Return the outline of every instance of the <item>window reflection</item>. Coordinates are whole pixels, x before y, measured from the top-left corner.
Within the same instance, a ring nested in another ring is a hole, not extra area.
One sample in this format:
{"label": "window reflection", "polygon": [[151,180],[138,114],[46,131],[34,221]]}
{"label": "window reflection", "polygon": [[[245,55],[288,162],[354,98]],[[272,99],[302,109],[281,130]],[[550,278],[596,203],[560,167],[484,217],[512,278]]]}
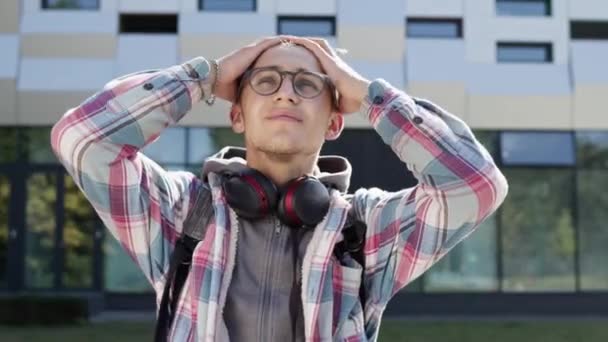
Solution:
{"label": "window reflection", "polygon": [[38,173],[28,176],[26,184],[27,188],[26,219],[26,269],[25,276],[27,286],[31,288],[48,288],[53,287],[54,275],[54,253],[56,226],[55,208],[56,204],[56,178],[54,173]]}
{"label": "window reflection", "polygon": [[145,147],[142,151],[146,156],[158,163],[173,163],[178,164],[186,162],[186,137],[185,128],[181,127],[171,127],[164,130],[156,140]]}
{"label": "window reflection", "polygon": [[573,173],[571,169],[522,169],[506,169],[504,172],[510,184],[510,191],[502,207],[501,221],[502,231],[501,237],[503,269],[504,273],[503,286],[504,291],[575,291],[574,263],[575,243],[572,213]]}
{"label": "window reflection", "polygon": [[576,134],[577,144],[577,162],[579,166],[587,168],[603,168],[608,170],[608,132],[579,132]]}
{"label": "window reflection", "polygon": [[502,132],[501,137],[502,160],[505,165],[557,165],[561,166],[574,165],[575,160],[574,153],[574,143],[572,134],[569,132]]}
{"label": "window reflection", "polygon": [[0,288],[7,286],[8,248],[9,220],[9,205],[11,190],[10,180],[7,176],[0,174]]}
{"label": "window reflection", "polygon": [[194,164],[202,163],[204,159],[217,152],[224,147],[229,146],[233,146],[244,147],[244,138],[242,134],[234,133],[231,128],[190,128],[188,140],[189,142],[189,154],[188,159],[189,163]]}
{"label": "window reflection", "polygon": [[469,237],[459,244],[425,274],[425,280],[424,284],[426,292],[451,292],[474,291],[498,291],[498,285],[496,257],[496,221],[494,215],[487,220]]}
{"label": "window reflection", "polygon": [[207,11],[256,11],[256,0],[199,0],[199,9]]}
{"label": "window reflection", "polygon": [[551,0],[496,0],[496,11],[497,15],[529,16],[546,16],[551,15]]}
{"label": "window reflection", "polygon": [[335,18],[318,18],[296,17],[280,17],[278,27],[279,34],[285,34],[299,36],[307,36],[328,37],[335,36]]}
{"label": "window reflection", "polygon": [[153,290],[150,284],[141,271],[119,243],[111,234],[106,234],[104,245],[104,289],[111,292],[132,293],[152,292]]}
{"label": "window reflection", "polygon": [[543,43],[529,42],[525,43],[515,42],[501,42],[497,44],[497,62],[502,63],[547,63],[552,62],[553,58],[552,47],[552,43]]}
{"label": "window reflection", "polygon": [[41,6],[45,9],[99,9],[99,0],[43,0],[43,5]]}
{"label": "window reflection", "polygon": [[608,258],[608,217],[608,175],[608,170],[579,170],[578,175],[578,191],[577,195],[578,203],[578,217],[580,265],[580,284],[582,290],[608,290],[608,267],[604,264]]}
{"label": "window reflection", "polygon": [[18,155],[18,146],[17,141],[18,137],[17,128],[7,127],[0,127],[0,163],[6,163],[13,162],[17,161]]}
{"label": "window reflection", "polygon": [[461,20],[440,19],[411,18],[407,20],[407,26],[406,33],[408,37],[413,38],[458,38],[462,36]]}
{"label": "window reflection", "polygon": [[67,175],[65,176],[64,219],[63,236],[65,248],[64,263],[63,286],[71,288],[89,288],[93,286],[93,257],[94,233],[97,216],[92,207],[78,188],[71,177]]}
{"label": "window reflection", "polygon": [[55,155],[52,150],[50,143],[50,127],[36,127],[34,128],[27,128],[22,130],[23,134],[23,141],[20,143],[24,144],[26,156],[26,160],[33,163],[58,163]]}

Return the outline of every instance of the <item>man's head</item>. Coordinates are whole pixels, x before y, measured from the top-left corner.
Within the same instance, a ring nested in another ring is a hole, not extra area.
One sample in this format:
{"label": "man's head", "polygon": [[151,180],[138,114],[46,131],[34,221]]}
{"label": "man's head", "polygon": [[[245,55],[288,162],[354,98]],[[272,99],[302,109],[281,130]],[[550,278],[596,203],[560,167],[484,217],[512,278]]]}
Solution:
{"label": "man's head", "polygon": [[312,52],[301,46],[286,43],[275,46],[262,53],[242,79],[237,103],[233,107],[231,115],[232,127],[235,132],[245,134],[246,147],[268,153],[281,155],[312,154],[318,153],[324,141],[335,139],[339,136],[344,124],[342,115],[337,111],[334,88],[324,74],[319,62]]}

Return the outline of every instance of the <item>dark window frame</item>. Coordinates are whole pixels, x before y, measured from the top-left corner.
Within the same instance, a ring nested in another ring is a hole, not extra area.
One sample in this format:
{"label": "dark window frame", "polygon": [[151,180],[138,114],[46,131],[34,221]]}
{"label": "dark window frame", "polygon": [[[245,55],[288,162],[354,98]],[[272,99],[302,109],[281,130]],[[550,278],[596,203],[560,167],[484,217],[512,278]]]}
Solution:
{"label": "dark window frame", "polygon": [[298,22],[320,22],[324,23],[329,21],[331,25],[331,35],[322,37],[336,37],[336,16],[308,16],[304,15],[300,16],[290,15],[278,15],[276,22],[276,30],[277,34],[283,34],[280,29],[282,20]]}
{"label": "dark window frame", "polygon": [[204,8],[204,4],[205,0],[198,0],[198,10],[202,12],[234,12],[238,13],[243,12],[247,13],[252,12],[257,12],[258,8],[258,1],[256,0],[250,0],[254,3],[251,10],[239,10],[219,9],[206,9]]}
{"label": "dark window frame", "polygon": [[[496,44],[496,62],[501,64],[514,63],[531,63],[546,64],[554,62],[553,43],[551,42],[528,42],[506,41],[498,41]],[[520,48],[525,47],[538,48],[542,48],[546,49],[546,59],[541,61],[542,60],[501,60],[499,56],[499,51],[501,47],[516,47]]]}
{"label": "dark window frame", "polygon": [[571,39],[580,40],[608,40],[608,20],[571,20],[570,23],[570,33]]}
{"label": "dark window frame", "polygon": [[[406,38],[423,39],[459,39],[463,38],[463,18],[449,17],[442,18],[434,17],[407,17],[406,20]],[[457,32],[456,36],[410,36],[409,34],[408,25],[417,23],[445,23],[456,24]]]}
{"label": "dark window frame", "polygon": [[[553,14],[553,9],[552,11],[553,3],[551,0],[495,0],[495,15],[502,17],[551,17]],[[499,13],[498,6],[500,2],[524,3],[539,2],[543,2],[545,5],[545,11],[544,15],[520,14],[503,14]]]}
{"label": "dark window frame", "polygon": [[[119,16],[119,34],[173,34],[175,35],[179,33],[179,19],[177,14],[162,14],[154,13],[144,14],[140,13],[136,14],[132,13],[121,13]],[[147,22],[153,23],[149,25]]]}
{"label": "dark window frame", "polygon": [[101,7],[101,0],[96,0],[97,5],[96,8],[63,8],[51,7],[49,4],[49,0],[41,0],[40,7],[43,10],[56,10],[77,11],[99,11]]}

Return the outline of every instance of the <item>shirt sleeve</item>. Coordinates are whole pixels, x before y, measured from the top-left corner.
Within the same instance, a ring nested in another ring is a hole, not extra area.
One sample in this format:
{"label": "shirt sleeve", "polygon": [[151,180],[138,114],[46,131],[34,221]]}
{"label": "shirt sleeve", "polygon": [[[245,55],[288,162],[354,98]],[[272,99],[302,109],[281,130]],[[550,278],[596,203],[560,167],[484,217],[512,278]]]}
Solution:
{"label": "shirt sleeve", "polygon": [[431,267],[457,244],[468,236],[491,214],[500,206],[509,191],[507,181],[487,151],[476,139],[470,129],[463,121],[431,102],[414,98],[390,85],[383,80],[375,80],[370,85],[361,112],[371,123],[375,130],[418,180],[418,185],[395,192],[390,192],[375,188],[357,190],[352,198],[353,209],[357,218],[367,224],[364,252],[365,258],[364,282],[371,304],[385,306],[392,296]]}
{"label": "shirt sleeve", "polygon": [[69,109],[53,127],[51,133],[51,144],[54,152],[111,233],[120,243],[156,289],[161,285],[175,241],[181,230],[183,221],[189,208],[190,194],[202,186],[197,178],[190,172],[168,172],[140,152],[142,148],[155,141],[165,128],[178,122],[197,102],[210,96],[210,65],[204,58],[199,57],[185,63],[160,70],[141,71],[112,80],[101,90],[76,107]]}

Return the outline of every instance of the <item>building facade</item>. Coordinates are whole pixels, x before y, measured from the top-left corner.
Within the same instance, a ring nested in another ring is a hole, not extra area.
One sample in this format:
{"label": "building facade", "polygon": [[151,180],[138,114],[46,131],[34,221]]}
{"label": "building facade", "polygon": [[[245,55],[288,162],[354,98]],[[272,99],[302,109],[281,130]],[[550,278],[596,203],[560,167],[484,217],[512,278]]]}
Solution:
{"label": "building facade", "polygon": [[[510,182],[510,193],[502,208],[475,233],[420,278],[403,290],[388,308],[388,315],[493,314],[608,314],[608,142],[608,113],[604,101],[608,94],[608,1],[602,0],[148,0],[2,0],[0,10],[0,296],[21,293],[66,293],[89,297],[94,309],[151,309],[155,305],[150,286],[103,227],[95,213],[52,154],[49,144],[49,129],[69,107],[77,105],[111,79],[135,71],[167,67],[200,55],[214,59],[258,38],[279,33],[325,37],[333,46],[347,49],[346,61],[368,78],[382,78],[413,95],[428,98],[464,119],[492,154]],[[242,138],[230,132],[226,103],[221,101],[212,107],[198,105],[176,126],[170,128],[143,152],[166,168],[198,171],[203,159],[226,144],[242,145]],[[344,134],[338,141],[327,143],[322,152],[347,156],[355,168],[351,188],[377,186],[390,190],[416,185],[416,181],[361,117],[350,114]],[[388,177],[376,178],[379,169]]]}

